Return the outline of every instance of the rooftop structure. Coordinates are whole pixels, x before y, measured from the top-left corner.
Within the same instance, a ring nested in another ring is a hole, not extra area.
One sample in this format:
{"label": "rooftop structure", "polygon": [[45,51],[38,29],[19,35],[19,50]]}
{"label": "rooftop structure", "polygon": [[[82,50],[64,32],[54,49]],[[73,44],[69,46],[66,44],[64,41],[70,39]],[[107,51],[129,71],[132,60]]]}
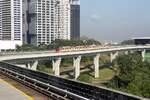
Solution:
{"label": "rooftop structure", "polygon": [[143,45],[150,44],[150,37],[136,37],[131,39],[134,40],[134,44],[139,45]]}

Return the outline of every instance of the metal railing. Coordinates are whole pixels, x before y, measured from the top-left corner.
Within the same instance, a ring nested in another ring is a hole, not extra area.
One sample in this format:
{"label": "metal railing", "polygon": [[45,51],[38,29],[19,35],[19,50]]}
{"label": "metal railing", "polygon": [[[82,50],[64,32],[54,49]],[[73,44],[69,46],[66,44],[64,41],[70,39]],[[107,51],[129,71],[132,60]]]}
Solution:
{"label": "metal railing", "polygon": [[55,50],[50,50],[52,51],[40,51],[26,52],[20,52],[22,51],[16,52],[0,52],[0,56],[7,56],[20,55],[25,55],[36,54],[49,53],[55,53]]}

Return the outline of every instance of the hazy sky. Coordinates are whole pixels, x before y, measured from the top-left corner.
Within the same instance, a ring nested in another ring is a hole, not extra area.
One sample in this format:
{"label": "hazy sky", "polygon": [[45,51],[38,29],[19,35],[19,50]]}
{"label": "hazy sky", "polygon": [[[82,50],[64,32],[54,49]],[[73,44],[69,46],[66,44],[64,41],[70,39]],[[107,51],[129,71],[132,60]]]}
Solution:
{"label": "hazy sky", "polygon": [[96,39],[104,42],[105,41],[120,41],[124,39],[128,39],[134,37],[139,37],[139,36],[143,37],[148,36],[150,37],[150,0],[81,0],[81,35],[85,35],[91,38],[96,38]]}

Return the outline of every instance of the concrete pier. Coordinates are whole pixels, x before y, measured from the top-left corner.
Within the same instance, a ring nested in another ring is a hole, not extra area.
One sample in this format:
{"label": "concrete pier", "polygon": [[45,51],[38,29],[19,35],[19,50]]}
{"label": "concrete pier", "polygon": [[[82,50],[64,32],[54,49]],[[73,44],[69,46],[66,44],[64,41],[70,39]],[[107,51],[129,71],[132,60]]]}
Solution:
{"label": "concrete pier", "polygon": [[145,57],[146,51],[145,49],[141,52],[142,54],[142,60],[145,61]]}
{"label": "concrete pier", "polygon": [[82,57],[80,56],[76,56],[78,57],[74,57],[73,60],[73,65],[75,69],[74,76],[75,74],[75,79],[77,79],[79,77],[80,73],[80,62]]}
{"label": "concrete pier", "polygon": [[112,64],[113,60],[115,60],[118,55],[118,51],[114,52],[111,52],[110,55],[110,60]]}
{"label": "concrete pier", "polygon": [[52,63],[53,66],[53,69],[54,73],[56,76],[60,76],[60,70],[61,58],[59,57],[60,58],[53,59],[52,61],[53,65]]}
{"label": "concrete pier", "polygon": [[94,56],[94,66],[95,76],[94,74],[95,78],[97,78],[99,77],[99,62],[100,54],[96,54],[98,55]]}

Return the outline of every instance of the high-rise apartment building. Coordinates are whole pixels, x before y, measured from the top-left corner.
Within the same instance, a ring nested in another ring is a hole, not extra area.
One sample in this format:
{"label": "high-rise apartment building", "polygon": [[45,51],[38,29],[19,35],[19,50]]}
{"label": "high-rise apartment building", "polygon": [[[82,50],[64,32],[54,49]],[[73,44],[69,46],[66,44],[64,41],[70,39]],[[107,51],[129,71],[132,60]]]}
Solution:
{"label": "high-rise apartment building", "polygon": [[18,45],[22,45],[22,0],[0,0],[0,50],[5,49],[15,49],[15,46]]}
{"label": "high-rise apartment building", "polygon": [[22,10],[23,16],[22,15],[23,19],[23,27],[22,25],[23,33],[23,43],[26,44],[27,44],[27,37],[28,33],[27,35],[28,31],[28,18],[29,20],[28,15],[28,1],[30,0],[23,0],[23,5],[21,6],[23,6]]}
{"label": "high-rise apartment building", "polygon": [[76,40],[76,39],[80,39],[80,0],[71,0],[70,4],[71,10],[71,29],[70,27],[71,31],[71,39]]}
{"label": "high-rise apartment building", "polygon": [[33,44],[37,45],[42,44],[49,44],[56,39],[70,39],[70,0],[28,0],[26,4],[26,2],[24,3],[24,7],[26,7],[23,12],[24,12],[23,16],[24,16],[24,25],[22,26],[26,27],[24,31],[24,37],[27,36],[27,41],[29,44]]}

